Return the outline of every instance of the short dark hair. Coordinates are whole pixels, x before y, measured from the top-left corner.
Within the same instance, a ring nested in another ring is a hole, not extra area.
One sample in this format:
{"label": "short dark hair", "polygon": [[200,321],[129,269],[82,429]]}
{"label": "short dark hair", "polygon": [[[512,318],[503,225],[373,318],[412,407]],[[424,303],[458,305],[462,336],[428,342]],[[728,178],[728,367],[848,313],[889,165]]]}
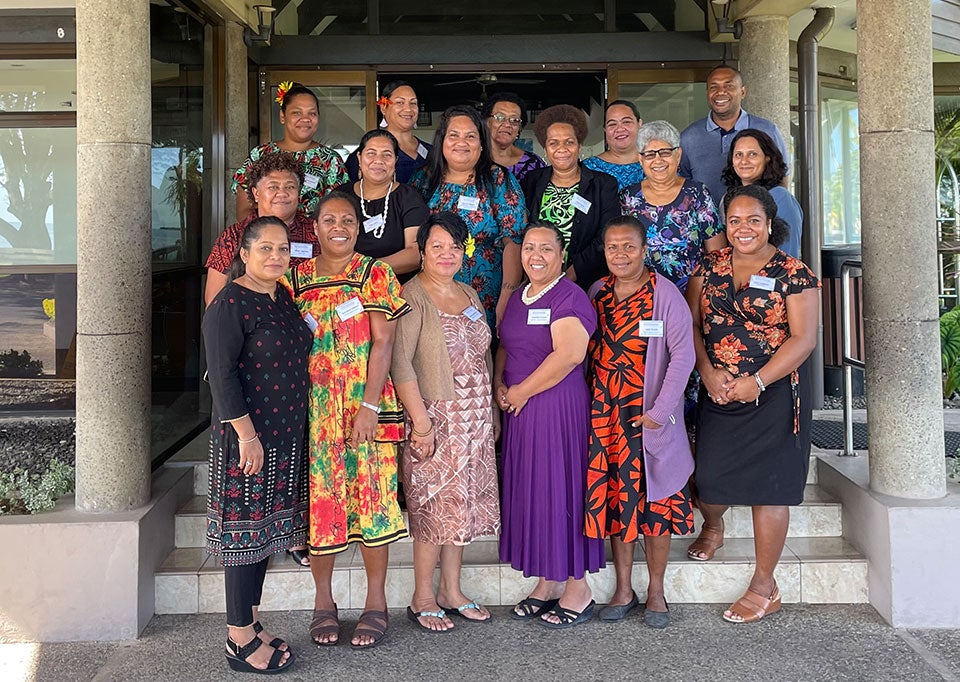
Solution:
{"label": "short dark hair", "polygon": [[628,227],[634,229],[640,237],[642,246],[647,246],[647,229],[638,219],[628,214],[624,214],[610,219],[603,225],[601,236],[601,242],[605,239],[607,232],[614,227]]}
{"label": "short dark hair", "polygon": [[321,210],[324,205],[330,201],[335,200],[345,200],[352,206],[358,222],[360,221],[361,210],[357,197],[351,193],[346,192],[342,190],[334,190],[321,197],[318,201],[311,217],[315,222],[318,218]]}
{"label": "short dark hair", "polygon": [[467,225],[459,214],[451,211],[441,211],[432,216],[418,228],[416,239],[419,251],[423,254],[430,233],[433,227],[438,227],[446,231],[459,246],[463,247],[470,235]]}
{"label": "short dark hair", "polygon": [[748,128],[737,133],[730,145],[726,165],[722,173],[722,180],[727,187],[733,187],[743,184],[733,167],[733,155],[738,141],[747,137],[755,139],[763,154],[769,159],[760,177],[756,180],[756,184],[768,189],[781,185],[787,171],[787,166],[779,149],[771,137],[766,133],[757,129]]}
{"label": "short dark hair", "polygon": [[777,248],[784,243],[789,236],[790,230],[788,223],[777,215],[777,205],[769,191],[757,184],[735,186],[727,191],[723,198],[724,215],[727,216],[730,203],[738,197],[746,197],[754,199],[760,203],[765,215],[771,222],[771,231],[768,242]]}
{"label": "short dark hair", "polygon": [[610,108],[617,105],[629,107],[635,117],[639,120],[641,118],[639,110],[633,102],[623,99],[617,99],[607,103],[604,109],[604,121],[606,120],[607,114]]}
{"label": "short dark hair", "polygon": [[302,165],[288,152],[280,151],[265,154],[250,164],[246,173],[246,190],[251,203],[256,203],[252,191],[262,178],[273,172],[289,172],[296,176],[299,188],[303,188],[304,174]]}
{"label": "short dark hair", "polygon": [[560,104],[549,107],[539,114],[534,125],[534,132],[541,146],[545,146],[548,128],[556,123],[568,124],[573,128],[578,141],[582,145],[586,138],[589,131],[586,115],[581,109],[567,104]]}
{"label": "short dark hair", "polygon": [[261,216],[254,219],[247,224],[242,234],[241,240],[233,259],[231,263],[229,274],[230,280],[235,280],[245,274],[245,265],[240,255],[240,251],[243,249],[249,250],[255,240],[259,238],[264,228],[271,226],[277,226],[282,227],[289,240],[289,228],[280,218],[273,216]]}
{"label": "short dark hair", "polygon": [[280,104],[280,111],[285,112],[288,105],[294,97],[301,95],[309,95],[314,101],[319,111],[319,101],[317,95],[311,90],[302,84],[296,82],[292,84],[290,89],[285,92],[281,103]]}
{"label": "short dark hair", "polygon": [[400,146],[395,136],[387,130],[382,128],[376,128],[365,133],[360,140],[356,151],[359,156],[363,151],[368,142],[373,139],[381,137],[388,139],[392,143],[395,155],[399,157],[400,151]]}
{"label": "short dark hair", "polygon": [[450,121],[454,118],[462,116],[470,119],[477,129],[480,143],[480,155],[474,169],[475,183],[478,189],[493,190],[493,163],[489,150],[489,139],[477,109],[467,105],[453,105],[444,111],[434,135],[432,147],[429,152],[423,170],[426,182],[422,192],[424,200],[429,203],[432,196],[442,182],[447,169],[447,163],[443,153],[443,142],[448,130]]}
{"label": "short dark hair", "polygon": [[522,121],[520,127],[521,131],[527,120],[528,111],[525,102],[516,94],[512,92],[500,92],[492,95],[483,105],[480,113],[482,118],[486,119],[492,116],[493,109],[496,104],[502,102],[509,102],[518,106],[520,110],[520,117]]}
{"label": "short dark hair", "polygon": [[561,250],[566,250],[566,240],[561,230],[554,224],[547,221],[537,220],[529,223],[525,228],[523,232],[524,240],[529,232],[534,229],[548,229],[554,234]]}
{"label": "short dark hair", "polygon": [[739,79],[742,85],[743,83],[743,78],[741,72],[733,66],[727,63],[721,63],[710,69],[705,78],[705,82],[708,81],[713,74],[720,70],[728,70],[733,72]]}

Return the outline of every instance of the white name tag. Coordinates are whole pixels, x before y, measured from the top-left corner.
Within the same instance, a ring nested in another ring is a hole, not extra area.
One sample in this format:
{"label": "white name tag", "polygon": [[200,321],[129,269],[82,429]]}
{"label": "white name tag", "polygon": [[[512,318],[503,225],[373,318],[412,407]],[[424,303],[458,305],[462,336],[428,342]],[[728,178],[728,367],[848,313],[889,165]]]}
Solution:
{"label": "white name tag", "polygon": [[551,309],[547,309],[532,309],[528,310],[528,314],[527,325],[550,325]]}
{"label": "white name tag", "polygon": [[574,194],[571,201],[574,208],[580,211],[587,215],[593,203],[587,200],[579,194]]}
{"label": "white name tag", "polygon": [[750,279],[749,287],[759,289],[766,291],[774,291],[776,285],[776,281],[775,279],[758,275],[752,275]]}
{"label": "white name tag", "polygon": [[458,210],[475,211],[479,208],[479,198],[475,197],[461,196],[458,200],[457,206]]}
{"label": "white name tag", "polygon": [[382,215],[376,215],[372,217],[367,219],[363,221],[364,231],[367,233],[371,232],[383,226],[384,224],[384,219]]}
{"label": "white name tag", "polygon": [[427,158],[429,151],[423,143],[418,143],[417,153],[418,157]]}
{"label": "white name tag", "polygon": [[346,302],[336,306],[335,310],[341,321],[347,321],[364,310],[361,302],[358,297],[354,297]]}
{"label": "white name tag", "polygon": [[313,246],[311,243],[297,242],[290,242],[290,253],[291,257],[300,258],[313,258]]}
{"label": "white name tag", "polygon": [[310,173],[306,173],[304,177],[304,187],[311,189],[316,189],[318,185],[320,180],[320,176],[315,174]]}
{"label": "white name tag", "polygon": [[311,332],[315,332],[318,327],[318,323],[311,313],[307,312],[303,318]]}
{"label": "white name tag", "polygon": [[664,324],[663,320],[640,320],[639,325],[639,335],[642,337],[664,337]]}
{"label": "white name tag", "polygon": [[462,311],[462,314],[466,317],[471,321],[477,321],[484,317],[484,313],[476,309],[474,306],[471,305]]}

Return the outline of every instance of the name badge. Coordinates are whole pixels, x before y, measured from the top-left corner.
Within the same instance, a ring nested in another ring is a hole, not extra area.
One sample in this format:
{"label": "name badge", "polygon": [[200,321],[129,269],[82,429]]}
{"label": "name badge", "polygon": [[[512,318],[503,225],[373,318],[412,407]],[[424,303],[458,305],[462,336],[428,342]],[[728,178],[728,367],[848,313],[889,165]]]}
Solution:
{"label": "name badge", "polygon": [[313,258],[313,246],[311,243],[299,242],[290,242],[290,253],[291,257],[300,258]]}
{"label": "name badge", "polygon": [[303,318],[311,332],[315,332],[318,327],[318,323],[311,313],[307,312]]}
{"label": "name badge", "polygon": [[372,217],[367,219],[363,221],[364,231],[367,233],[372,232],[377,229],[384,225],[384,219],[382,215],[376,215]]}
{"label": "name badge", "polygon": [[573,194],[571,202],[574,208],[585,214],[588,213],[593,203],[578,194]]}
{"label": "name badge", "polygon": [[311,189],[316,189],[318,185],[320,180],[320,176],[315,174],[309,173],[304,174],[304,187]]}
{"label": "name badge", "polygon": [[528,310],[528,314],[527,325],[550,325],[551,309],[547,308],[548,309],[532,309]]}
{"label": "name badge", "polygon": [[459,210],[472,211],[476,211],[479,207],[479,198],[477,197],[460,196],[458,200],[457,207]]}
{"label": "name badge", "polygon": [[363,311],[363,307],[361,302],[358,297],[353,297],[348,301],[339,305],[335,309],[337,314],[342,321],[346,321],[350,319]]}
{"label": "name badge", "polygon": [[462,314],[470,320],[474,322],[479,320],[484,317],[484,313],[476,309],[474,306],[471,305],[462,311]]}
{"label": "name badge", "polygon": [[776,281],[775,279],[758,275],[752,275],[750,279],[749,287],[759,289],[766,291],[774,291],[776,286]]}
{"label": "name badge", "polygon": [[639,335],[642,337],[664,337],[664,324],[663,320],[639,320]]}
{"label": "name badge", "polygon": [[429,151],[423,143],[418,143],[417,153],[418,157],[427,158]]}

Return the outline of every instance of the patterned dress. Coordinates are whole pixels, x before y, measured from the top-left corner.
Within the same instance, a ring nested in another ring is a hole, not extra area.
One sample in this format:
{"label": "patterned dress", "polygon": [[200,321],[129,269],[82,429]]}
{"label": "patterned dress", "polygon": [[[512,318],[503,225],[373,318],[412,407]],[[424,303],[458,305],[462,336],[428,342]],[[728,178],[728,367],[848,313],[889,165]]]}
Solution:
{"label": "patterned dress", "polygon": [[568,246],[571,240],[571,231],[576,210],[573,205],[573,196],[579,192],[580,183],[578,182],[570,187],[558,187],[553,182],[549,182],[544,191],[539,209],[538,218],[555,225],[563,234]]}
{"label": "patterned dress", "polygon": [[[494,330],[496,323],[496,307],[501,291],[503,268],[503,240],[508,239],[521,244],[526,210],[523,195],[515,177],[501,167],[494,165],[492,171],[492,189],[480,188],[474,183],[463,185],[442,182],[430,197],[426,196],[427,178],[422,168],[411,180],[411,184],[421,192],[432,214],[448,210],[458,212],[465,222],[476,243],[474,255],[463,259],[463,265],[456,279],[474,288],[478,293],[485,310],[489,327]],[[457,208],[461,196],[480,200],[477,209]]]}
{"label": "patterned dress", "polygon": [[[278,286],[275,300],[230,281],[205,311],[202,325],[213,404],[209,465],[210,483],[207,513],[206,550],[220,556],[224,566],[253,565],[277,552],[305,543],[307,532],[306,460],[303,443],[309,385],[307,358],[311,337],[286,289]],[[239,448],[237,432],[228,422],[249,414],[264,450],[264,464],[259,474],[246,476],[239,467]]]}
{"label": "patterned dress", "polygon": [[[811,411],[805,365],[791,374],[767,385],[757,404],[750,402],[719,405],[708,399],[703,388],[700,394],[695,478],[700,498],[709,503],[745,505],[793,505],[802,502],[809,457]],[[741,288],[735,290],[733,277],[732,246],[707,255],[694,276],[704,277],[700,300],[701,329],[706,352],[713,366],[724,369],[734,376],[749,376],[762,369],[790,335],[786,298],[807,289],[821,287],[818,279],[806,265],[778,250],[757,274],[773,281],[773,291],[760,287],[764,282],[751,279]]]}
{"label": "patterned dress", "polygon": [[[308,216],[312,216],[318,200],[336,186],[348,181],[348,175],[341,157],[331,148],[319,144],[315,147],[302,151],[288,152],[303,166],[304,180],[300,195],[300,209]],[[251,163],[268,154],[283,151],[275,141],[253,148],[249,156],[234,174],[230,190],[235,192],[248,190],[247,175]]]}
{"label": "patterned dress", "polygon": [[722,232],[722,226],[713,200],[705,186],[692,180],[686,179],[676,198],[666,206],[657,206],[649,203],[645,198],[640,184],[632,185],[621,193],[621,206],[623,213],[635,216],[647,229],[647,240],[648,244],[647,265],[670,279],[683,292],[689,278],[703,257],[706,241]]}
{"label": "patterned dress", "polygon": [[[465,545],[478,536],[497,535],[500,529],[500,512],[492,414],[492,389],[486,360],[491,338],[490,330],[482,319],[471,321],[464,315],[451,315],[435,310],[440,317],[446,346],[451,363],[457,399],[448,401],[424,401],[435,430],[436,450],[430,458],[421,461],[408,439],[403,450],[403,475],[411,536],[417,541],[433,544]],[[408,431],[413,427],[408,418]]]}
{"label": "patterned dress", "polygon": [[[301,264],[292,274],[291,287],[301,314],[310,314],[317,324],[309,361],[310,390],[309,401],[309,465],[310,529],[308,545],[312,554],[330,554],[345,550],[350,542],[361,542],[367,546],[380,546],[407,536],[397,498],[397,443],[404,439],[402,414],[389,376],[382,391],[376,441],[355,446],[346,442],[363,398],[372,341],[369,312],[384,313],[389,321],[398,318],[410,309],[399,295],[400,286],[388,265],[357,253],[343,272],[335,276],[316,275],[316,259]],[[342,320],[335,308],[358,298],[363,311]]]}
{"label": "patterned dress", "polygon": [[642,181],[645,176],[642,166],[639,161],[628,164],[617,164],[606,161],[598,156],[589,157],[583,161],[583,165],[592,170],[602,172],[612,176],[618,181],[618,190],[622,191],[626,188]]}
{"label": "patterned dress", "polygon": [[[238,253],[246,226],[259,216],[253,214],[235,223],[224,230],[216,240],[205,263],[206,268],[215,270],[223,274],[228,274],[234,258]],[[319,245],[316,235],[313,221],[306,216],[302,211],[298,211],[288,229],[291,248],[298,243],[309,245],[314,255],[319,255]],[[306,259],[298,257],[290,257],[290,267],[294,268]]]}
{"label": "patterned dress", "polygon": [[588,353],[591,362],[592,392],[590,455],[587,473],[586,517],[585,534],[589,537],[617,536],[625,543],[636,542],[640,536],[685,535],[693,532],[694,520],[689,490],[686,486],[668,498],[656,501],[646,500],[644,475],[642,429],[633,427],[631,423],[642,415],[647,339],[637,334],[640,320],[652,320],[656,275],[651,273],[648,282],[628,298],[618,302],[614,289],[615,278],[609,277],[596,296],[594,303],[598,313],[598,330],[591,341]]}
{"label": "patterned dress", "polygon": [[534,170],[541,168],[546,167],[546,162],[536,154],[525,150],[520,160],[508,168],[518,181],[522,180],[527,174]]}

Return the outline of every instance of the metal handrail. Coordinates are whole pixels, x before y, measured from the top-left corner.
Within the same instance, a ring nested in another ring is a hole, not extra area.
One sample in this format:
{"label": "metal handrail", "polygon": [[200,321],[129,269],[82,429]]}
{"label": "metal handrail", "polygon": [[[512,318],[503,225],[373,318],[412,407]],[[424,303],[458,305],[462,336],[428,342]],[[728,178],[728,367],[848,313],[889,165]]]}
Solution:
{"label": "metal handrail", "polygon": [[844,456],[857,456],[854,447],[853,420],[853,367],[865,369],[865,362],[851,356],[852,351],[851,347],[850,300],[852,272],[856,271],[857,275],[862,276],[862,261],[848,260],[841,265],[841,326],[843,381],[843,411],[844,433],[844,450],[838,454]]}

